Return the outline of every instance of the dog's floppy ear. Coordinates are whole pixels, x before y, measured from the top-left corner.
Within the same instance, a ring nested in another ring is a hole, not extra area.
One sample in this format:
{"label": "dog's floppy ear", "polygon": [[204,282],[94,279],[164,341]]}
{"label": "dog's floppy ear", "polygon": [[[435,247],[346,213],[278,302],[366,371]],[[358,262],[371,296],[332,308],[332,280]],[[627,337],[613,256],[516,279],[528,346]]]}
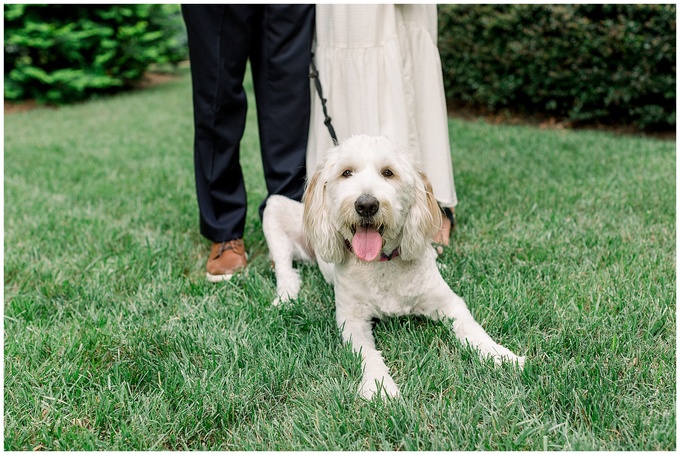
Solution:
{"label": "dog's floppy ear", "polygon": [[331,263],[340,263],[344,261],[345,255],[345,247],[343,239],[332,225],[330,216],[329,209],[326,203],[326,183],[322,176],[322,170],[318,169],[309,181],[305,193],[303,201],[304,202],[303,225],[305,236],[310,245],[317,255],[326,262]]}
{"label": "dog's floppy ear", "polygon": [[407,216],[403,231],[400,249],[400,256],[405,260],[412,260],[421,256],[430,245],[433,237],[441,226],[442,220],[441,211],[434,196],[431,184],[424,173],[420,171],[416,182],[415,195],[415,200]]}

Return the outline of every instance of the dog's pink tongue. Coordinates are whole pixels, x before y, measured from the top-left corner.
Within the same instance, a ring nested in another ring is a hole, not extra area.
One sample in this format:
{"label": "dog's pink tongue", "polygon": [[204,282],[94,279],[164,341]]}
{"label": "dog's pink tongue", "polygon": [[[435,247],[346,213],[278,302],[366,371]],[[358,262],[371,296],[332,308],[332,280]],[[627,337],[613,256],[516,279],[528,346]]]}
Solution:
{"label": "dog's pink tongue", "polygon": [[352,241],[352,247],[355,254],[359,259],[366,261],[373,261],[380,253],[382,246],[382,238],[377,230],[369,226],[358,227]]}

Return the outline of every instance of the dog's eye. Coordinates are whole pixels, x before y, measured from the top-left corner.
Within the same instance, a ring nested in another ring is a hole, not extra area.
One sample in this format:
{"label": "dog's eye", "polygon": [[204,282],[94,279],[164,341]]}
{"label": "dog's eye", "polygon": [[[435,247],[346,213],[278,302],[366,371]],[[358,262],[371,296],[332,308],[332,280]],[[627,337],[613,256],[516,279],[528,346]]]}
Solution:
{"label": "dog's eye", "polygon": [[346,178],[351,176],[352,174],[352,170],[347,169],[342,173],[342,177],[346,177]]}
{"label": "dog's eye", "polygon": [[387,178],[395,176],[394,175],[394,173],[389,169],[385,169],[382,171],[382,175]]}

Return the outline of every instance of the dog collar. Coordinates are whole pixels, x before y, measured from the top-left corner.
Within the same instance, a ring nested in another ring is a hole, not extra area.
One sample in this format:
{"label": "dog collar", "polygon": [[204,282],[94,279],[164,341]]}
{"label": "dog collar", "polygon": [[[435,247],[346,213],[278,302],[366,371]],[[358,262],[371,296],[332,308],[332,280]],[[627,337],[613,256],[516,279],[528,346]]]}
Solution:
{"label": "dog collar", "polygon": [[395,248],[390,255],[387,255],[381,251],[380,259],[379,260],[380,262],[389,261],[399,256],[400,254],[399,248]]}
{"label": "dog collar", "polygon": [[[382,262],[389,261],[399,256],[400,254],[399,248],[395,248],[390,255],[388,255],[381,251],[380,255],[379,262]],[[345,245],[347,249],[351,252],[353,252],[353,249],[351,244],[346,238],[345,240]]]}

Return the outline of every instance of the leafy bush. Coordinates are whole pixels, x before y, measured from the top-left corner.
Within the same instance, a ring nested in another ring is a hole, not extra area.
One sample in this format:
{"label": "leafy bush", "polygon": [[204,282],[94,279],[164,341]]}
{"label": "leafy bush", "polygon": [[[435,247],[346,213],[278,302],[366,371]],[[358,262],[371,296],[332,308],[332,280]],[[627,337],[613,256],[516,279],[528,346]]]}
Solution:
{"label": "leafy bush", "polygon": [[494,111],[510,109],[527,113],[543,113],[575,123],[631,124],[644,129],[663,129],[675,126],[676,87],[675,5],[507,5],[443,5],[439,7],[440,34],[439,43],[442,60],[447,98]]}
{"label": "leafy bush", "polygon": [[63,103],[77,101],[98,93],[109,93],[125,88],[142,77],[151,63],[174,64],[186,58],[186,40],[179,10],[176,5],[58,5],[17,4],[4,6],[5,31],[4,36],[5,79],[4,98],[15,100],[34,98],[40,102]]}

